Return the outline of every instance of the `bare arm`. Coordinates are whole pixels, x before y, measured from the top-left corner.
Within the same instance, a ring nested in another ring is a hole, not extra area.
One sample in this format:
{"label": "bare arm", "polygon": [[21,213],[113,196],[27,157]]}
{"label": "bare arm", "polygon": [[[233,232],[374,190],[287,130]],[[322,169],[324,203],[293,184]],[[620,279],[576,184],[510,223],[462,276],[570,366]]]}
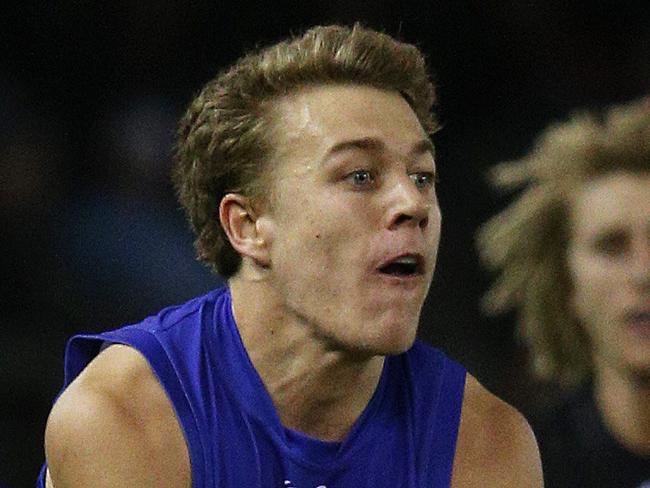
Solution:
{"label": "bare arm", "polygon": [[49,417],[46,430],[46,453],[52,485],[57,488],[97,487],[104,488],[131,486],[141,488],[153,487],[186,488],[191,485],[189,458],[183,435],[170,403],[145,359],[137,352],[129,347],[116,345],[108,348],[97,357],[66,390],[56,403]]}
{"label": "bare arm", "polygon": [[452,483],[452,488],[492,487],[497,488],[538,488],[544,486],[539,451],[533,432],[524,417],[516,410],[490,393],[472,377],[468,375],[456,453]]}

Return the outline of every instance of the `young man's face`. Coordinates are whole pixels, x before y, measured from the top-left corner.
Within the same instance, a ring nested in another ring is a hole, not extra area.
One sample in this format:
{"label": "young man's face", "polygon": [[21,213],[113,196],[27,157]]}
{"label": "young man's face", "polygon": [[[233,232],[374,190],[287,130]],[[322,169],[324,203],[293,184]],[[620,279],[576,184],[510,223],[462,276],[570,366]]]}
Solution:
{"label": "young man's face", "polygon": [[572,210],[573,228],[568,252],[569,266],[574,287],[573,296],[574,308],[592,341],[594,358],[598,366],[644,375],[650,378],[650,174],[638,175],[627,173],[616,173],[596,179],[587,184],[576,197]]}
{"label": "young man's face", "polygon": [[264,216],[269,235],[272,279],[289,314],[299,319],[330,347],[367,354],[391,354],[406,350],[414,341],[421,308],[433,274],[440,234],[441,217],[434,185],[435,164],[429,139],[411,108],[399,94],[357,85],[332,85],[311,87],[278,101],[274,140],[277,150],[271,203]]}

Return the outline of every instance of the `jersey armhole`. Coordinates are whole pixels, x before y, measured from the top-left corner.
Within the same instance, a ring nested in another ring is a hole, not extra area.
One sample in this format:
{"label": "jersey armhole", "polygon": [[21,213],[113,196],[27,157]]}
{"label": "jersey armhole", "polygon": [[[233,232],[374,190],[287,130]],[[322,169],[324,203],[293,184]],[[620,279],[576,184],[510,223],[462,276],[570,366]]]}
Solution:
{"label": "jersey armhole", "polygon": [[114,344],[121,344],[129,346],[138,351],[145,357],[170,401],[184,436],[190,457],[192,481],[192,487],[202,487],[204,483],[205,456],[196,418],[174,366],[161,343],[148,331],[132,327],[104,333],[100,335],[79,335],[72,338],[67,345],[66,350],[65,384],[68,385],[95,356],[104,349]]}

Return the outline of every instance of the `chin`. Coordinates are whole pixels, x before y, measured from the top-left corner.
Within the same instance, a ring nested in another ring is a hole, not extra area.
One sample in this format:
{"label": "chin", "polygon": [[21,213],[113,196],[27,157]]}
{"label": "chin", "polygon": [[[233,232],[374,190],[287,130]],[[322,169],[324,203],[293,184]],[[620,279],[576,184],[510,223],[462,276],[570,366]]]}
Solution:
{"label": "chin", "polygon": [[376,338],[375,348],[378,355],[396,355],[405,352],[412,347],[415,341],[417,332],[417,322],[414,324],[398,324],[392,325],[383,330],[382,335]]}
{"label": "chin", "polygon": [[406,327],[402,326],[382,330],[378,330],[376,335],[370,336],[366,336],[348,337],[336,343],[333,349],[345,350],[349,353],[360,358],[368,358],[376,356],[382,356],[397,355],[405,352],[410,349],[415,341],[417,328]]}
{"label": "chin", "polygon": [[361,357],[396,355],[407,351],[412,347],[416,339],[419,322],[419,314],[414,315],[404,310],[399,313],[383,314],[379,316],[370,317],[366,314],[349,317],[343,323],[348,324],[343,328],[339,322],[335,327],[329,328],[330,347],[335,350],[345,351]]}

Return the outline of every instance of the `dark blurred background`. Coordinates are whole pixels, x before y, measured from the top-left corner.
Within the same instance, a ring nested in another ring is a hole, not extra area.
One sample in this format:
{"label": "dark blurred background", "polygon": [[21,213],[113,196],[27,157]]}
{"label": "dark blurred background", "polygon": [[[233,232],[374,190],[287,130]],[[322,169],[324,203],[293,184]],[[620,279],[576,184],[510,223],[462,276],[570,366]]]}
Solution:
{"label": "dark blurred background", "polygon": [[118,1],[111,2],[67,1],[5,3],[0,8],[0,196],[1,287],[0,340],[0,487],[5,488],[31,487],[43,458],[42,436],[47,414],[62,382],[62,364],[65,341],[73,332],[105,330],[138,320],[168,304],[180,302],[222,283],[193,258],[192,238],[167,180],[175,123],[194,93],[218,71],[252,47],[274,41],[315,24],[359,21],[419,45],[427,54],[439,88],[438,112],[445,128],[436,135],[441,179],[439,190],[444,217],[443,236],[437,273],[422,319],[421,337],[461,360],[484,384],[528,414],[546,401],[546,395],[524,375],[525,353],[513,338],[513,317],[484,318],[477,303],[490,278],[479,266],[472,239],[477,226],[507,202],[507,198],[493,194],[485,184],[484,171],[495,162],[523,155],[541,129],[578,108],[595,108],[636,98],[650,90],[650,14],[646,1],[475,0],[437,1],[396,0],[376,2],[330,0],[325,2]]}

